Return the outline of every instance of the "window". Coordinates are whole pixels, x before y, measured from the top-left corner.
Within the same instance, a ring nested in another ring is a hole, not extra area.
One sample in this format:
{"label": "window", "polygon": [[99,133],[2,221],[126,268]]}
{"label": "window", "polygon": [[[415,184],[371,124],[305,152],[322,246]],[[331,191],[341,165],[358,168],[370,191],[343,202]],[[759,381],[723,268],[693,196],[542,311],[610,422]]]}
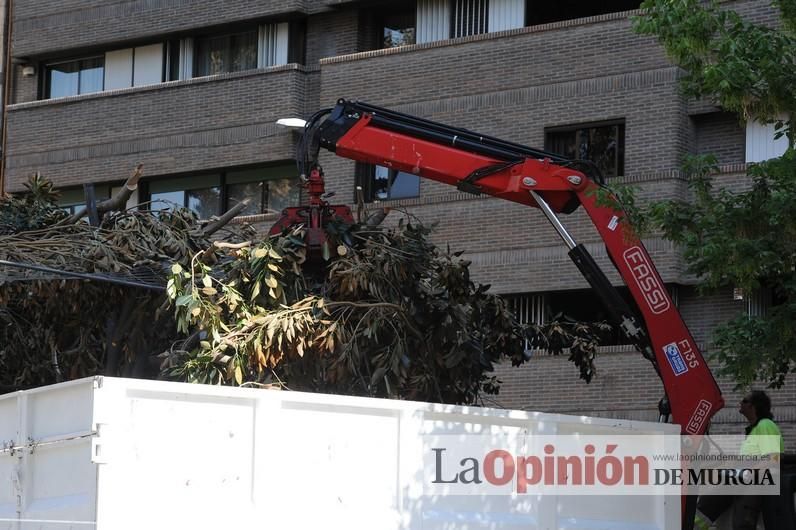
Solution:
{"label": "window", "polygon": [[750,291],[746,291],[737,287],[733,289],[733,299],[737,301],[744,301],[744,311],[747,317],[751,318],[767,316],[772,308],[786,302],[786,298],[777,294],[771,287],[762,286]]}
{"label": "window", "polygon": [[[542,325],[546,322],[546,306],[547,308],[546,295],[543,293],[516,295],[506,297],[507,302],[514,313],[515,317],[520,324],[527,325],[529,324]],[[528,351],[532,349],[529,341],[526,338],[525,345],[525,350]]]}
{"label": "window", "polygon": [[[547,304],[546,309],[549,321],[557,319],[567,319],[580,322],[606,322],[611,323],[609,314],[606,310],[602,301],[592,289],[584,290],[560,291],[547,293]],[[631,344],[625,336],[618,328],[613,327],[601,339],[600,344],[604,346],[622,345]],[[617,287],[618,292],[638,315],[639,313],[627,287]]]}
{"label": "window", "polygon": [[176,206],[189,208],[196,213],[199,218],[206,219],[219,214],[221,205],[221,176],[216,174],[191,177],[185,177],[150,182],[149,186],[151,209],[156,210],[170,209]]}
{"label": "window", "polygon": [[455,38],[484,33],[488,31],[489,0],[452,0],[452,5],[453,15],[451,19],[452,23],[450,34],[451,38]]}
{"label": "window", "polygon": [[296,206],[299,202],[299,185],[295,166],[281,166],[229,171],[218,173],[159,180],[149,182],[149,193],[152,210],[170,209],[176,206],[186,207],[192,210],[202,219],[207,219],[214,215],[218,215],[246,199],[250,201],[240,215],[252,215],[264,213],[277,213],[289,206]]}
{"label": "window", "polygon": [[595,163],[606,178],[619,176],[624,174],[624,144],[625,128],[624,123],[609,124],[592,126],[588,125],[551,129],[546,131],[545,138],[545,147],[548,151],[559,154],[570,159],[589,160]]}
{"label": "window", "polygon": [[104,90],[109,90],[160,83],[163,79],[164,47],[162,43],[110,51],[105,54]]}
{"label": "window", "polygon": [[302,22],[265,24],[242,31],[186,38],[134,47],[107,51],[97,56],[45,65],[45,98],[56,98],[123,88],[155,84],[163,82],[266,67],[304,61],[304,27]]}
{"label": "window", "polygon": [[230,33],[206,35],[198,37],[190,37],[168,42],[166,48],[166,76],[168,80],[179,80],[286,64],[290,61],[295,62],[303,62],[304,48],[303,44],[304,36],[303,26],[299,23],[285,23],[264,24],[247,30]]}
{"label": "window", "polygon": [[[602,302],[593,290],[558,291],[545,293],[532,293],[510,296],[506,298],[518,321],[522,324],[531,324],[542,325],[556,320],[584,322],[610,322],[610,318]],[[618,328],[613,328],[601,338],[600,344],[604,346],[626,345],[631,343]],[[626,287],[619,287],[618,291],[632,309],[636,307]]]}
{"label": "window", "polygon": [[379,166],[364,164],[357,164],[357,186],[361,186],[366,201],[391,200],[419,197],[420,176]]}
{"label": "window", "polygon": [[[58,201],[58,205],[61,209],[70,214],[74,214],[86,206],[85,190],[81,187],[59,190],[60,195]],[[95,197],[95,201],[99,202],[110,198],[119,188],[112,188],[107,185],[95,185],[94,189]]]}
{"label": "window", "polygon": [[589,2],[581,0],[562,0],[554,2],[545,2],[526,0],[416,0],[416,42],[423,43],[484,33],[500,31],[553,22],[637,9],[641,5],[641,0],[610,0],[598,2]]}
{"label": "window", "polygon": [[46,65],[46,98],[54,98],[72,96],[102,91],[103,83],[104,57],[99,56]]}
{"label": "window", "polygon": [[258,34],[256,30],[236,33],[204,37],[194,39],[193,61],[193,77],[212,75],[223,73],[240,71],[257,68],[258,46]]}
{"label": "window", "polygon": [[382,38],[381,47],[386,48],[415,44],[416,40],[415,35],[415,15],[414,10],[410,10],[395,11],[384,15],[382,19]]}
{"label": "window", "polygon": [[525,0],[417,0],[416,20],[417,42],[422,43],[484,33],[513,29],[523,27],[525,20]]}
{"label": "window", "polygon": [[286,207],[299,205],[299,186],[295,168],[280,166],[281,167],[263,168],[229,172],[226,176],[226,184],[228,209],[248,197],[250,202],[240,215],[251,215],[265,213],[279,213]]}

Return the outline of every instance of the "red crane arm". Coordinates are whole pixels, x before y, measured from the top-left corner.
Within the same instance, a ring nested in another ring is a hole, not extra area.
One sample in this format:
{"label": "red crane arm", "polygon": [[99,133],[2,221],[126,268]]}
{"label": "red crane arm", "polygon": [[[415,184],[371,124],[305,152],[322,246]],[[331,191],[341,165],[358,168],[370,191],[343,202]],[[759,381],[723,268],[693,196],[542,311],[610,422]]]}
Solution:
{"label": "red crane arm", "polygon": [[[481,193],[542,209],[570,249],[569,255],[605,303],[615,322],[636,346],[654,365],[662,380],[668,399],[662,406],[662,414],[671,412],[673,421],[680,425],[683,433],[700,434],[705,432],[711,418],[724,404],[721,392],[643,244],[630,227],[618,201],[608,192],[600,193],[600,186],[586,166],[549,153],[365,104],[341,100],[328,119],[318,125],[310,122],[302,144],[328,149],[345,158],[383,166],[455,186],[470,192]],[[582,245],[576,243],[558,220],[557,213],[569,213],[579,205],[583,206],[604,242],[608,253],[635,301],[641,314],[629,308]],[[310,153],[310,159],[303,157],[317,173],[314,153]]]}

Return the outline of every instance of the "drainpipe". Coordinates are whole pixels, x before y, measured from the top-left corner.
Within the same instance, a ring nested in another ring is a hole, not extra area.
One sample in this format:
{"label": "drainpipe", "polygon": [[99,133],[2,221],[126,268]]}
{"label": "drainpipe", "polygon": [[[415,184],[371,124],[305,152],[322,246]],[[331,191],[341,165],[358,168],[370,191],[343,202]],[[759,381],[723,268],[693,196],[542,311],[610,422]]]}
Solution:
{"label": "drainpipe", "polygon": [[2,133],[0,139],[0,198],[4,195],[5,190],[6,164],[6,156],[8,121],[8,116],[7,109],[10,98],[12,75],[11,50],[13,25],[13,0],[7,0],[6,15],[4,23],[4,29],[6,38],[5,43],[6,48],[3,60],[4,77],[3,86],[2,108],[0,114],[2,117]]}

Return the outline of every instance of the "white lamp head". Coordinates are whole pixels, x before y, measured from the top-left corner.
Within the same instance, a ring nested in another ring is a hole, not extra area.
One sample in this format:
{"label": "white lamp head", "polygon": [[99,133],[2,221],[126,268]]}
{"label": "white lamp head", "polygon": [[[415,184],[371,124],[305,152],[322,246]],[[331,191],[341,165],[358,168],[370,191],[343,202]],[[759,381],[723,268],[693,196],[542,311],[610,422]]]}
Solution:
{"label": "white lamp head", "polygon": [[285,118],[277,120],[276,124],[284,127],[296,129],[302,129],[306,126],[306,121],[302,119],[298,118]]}

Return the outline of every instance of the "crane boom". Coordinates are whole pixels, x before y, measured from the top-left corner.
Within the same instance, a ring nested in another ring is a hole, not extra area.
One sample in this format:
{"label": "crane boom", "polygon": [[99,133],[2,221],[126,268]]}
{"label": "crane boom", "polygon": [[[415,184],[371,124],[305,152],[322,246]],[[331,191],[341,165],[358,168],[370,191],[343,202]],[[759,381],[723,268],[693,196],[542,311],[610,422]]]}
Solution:
{"label": "crane boom", "polygon": [[[569,256],[604,303],[613,321],[644,356],[652,362],[663,383],[665,395],[660,404],[662,416],[669,414],[684,434],[705,434],[711,418],[724,404],[720,389],[640,239],[633,230],[616,198],[604,188],[599,170],[589,162],[569,160],[558,155],[360,102],[339,100],[326,119],[320,112],[308,123],[299,150],[300,171],[311,183],[323,178],[317,160],[318,150],[323,148],[354,161],[383,166],[454,186],[469,193],[484,194],[541,209],[569,248]],[[640,315],[630,308],[582,244],[577,243],[558,218],[583,206],[603,241],[608,254],[636,303]],[[327,211],[341,212],[340,207],[327,207]]]}

